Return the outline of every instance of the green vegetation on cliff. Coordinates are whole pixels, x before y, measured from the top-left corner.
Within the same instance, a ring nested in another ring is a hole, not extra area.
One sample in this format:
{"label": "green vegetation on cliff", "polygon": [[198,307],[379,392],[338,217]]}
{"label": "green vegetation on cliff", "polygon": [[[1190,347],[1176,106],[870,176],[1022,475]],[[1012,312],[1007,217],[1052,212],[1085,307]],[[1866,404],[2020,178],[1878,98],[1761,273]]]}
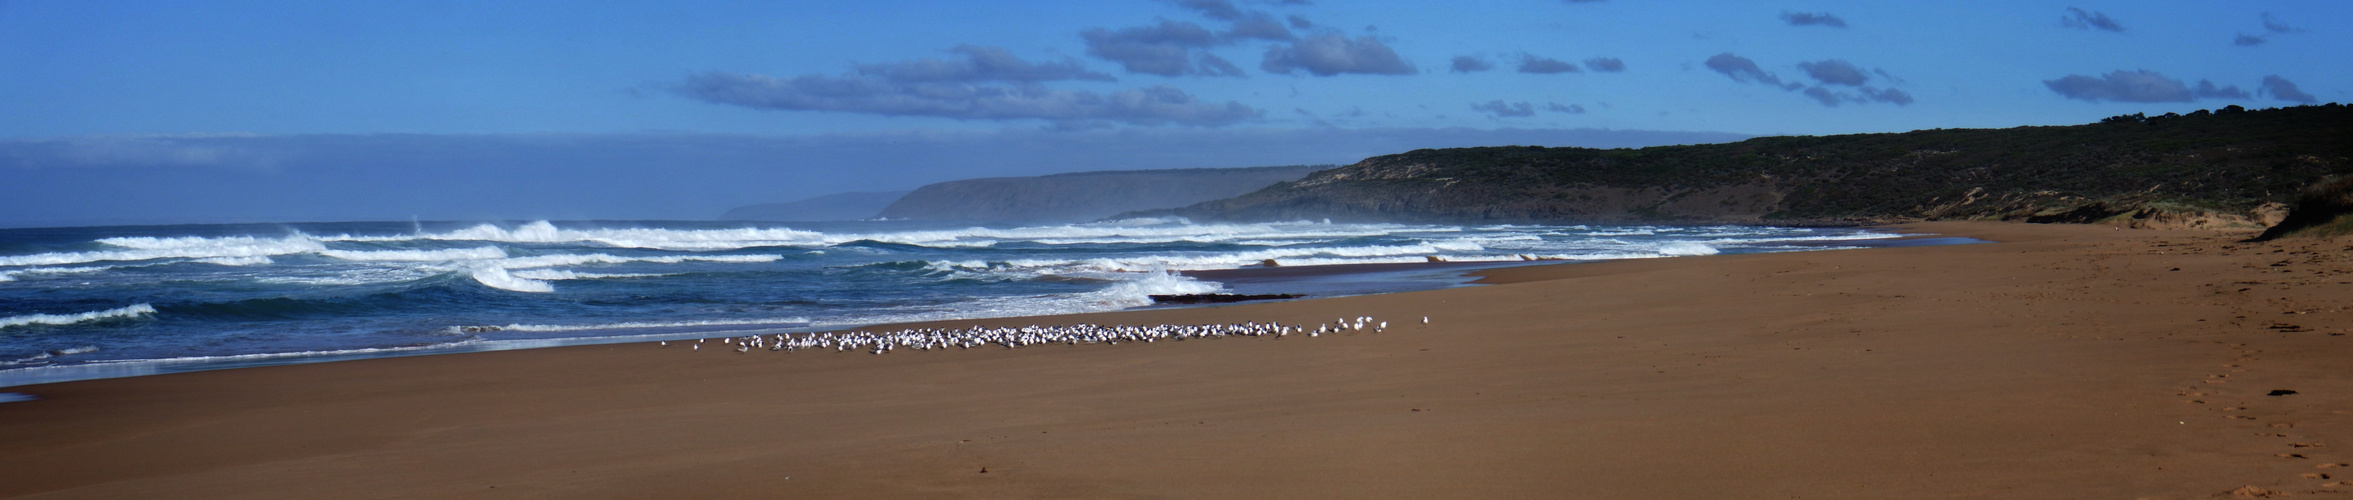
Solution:
{"label": "green vegetation on cliff", "polygon": [[1756,138],[1735,143],[1608,150],[1522,146],[1418,150],[1374,158],[1241,196],[1169,211],[1202,220],[1274,220],[1311,218],[1396,221],[1629,221],[1817,224],[1977,218],[2063,222],[2110,220],[2180,226],[2271,223],[2302,188],[2326,176],[2353,173],[2353,107],[2332,104],[2248,111],[2232,106],[2218,111],[2154,117],[2122,116],[2087,125],[1990,129],[1940,129],[1901,133]]}

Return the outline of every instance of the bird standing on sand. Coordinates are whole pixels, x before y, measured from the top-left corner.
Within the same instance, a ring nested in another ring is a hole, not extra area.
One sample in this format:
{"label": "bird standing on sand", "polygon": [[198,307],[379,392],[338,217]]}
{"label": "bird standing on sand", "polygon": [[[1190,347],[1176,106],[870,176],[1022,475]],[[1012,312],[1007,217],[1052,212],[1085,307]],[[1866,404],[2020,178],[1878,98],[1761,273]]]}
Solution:
{"label": "bird standing on sand", "polygon": [[[764,335],[722,338],[722,342],[736,346],[735,353],[745,353],[756,347],[789,352],[804,348],[832,348],[839,352],[862,350],[874,355],[884,354],[901,347],[911,347],[918,350],[947,349],[950,345],[965,349],[993,345],[1011,348],[1050,344],[1102,343],[1115,345],[1123,341],[1151,343],[1163,339],[1178,341],[1233,336],[1273,336],[1279,338],[1296,332],[1319,338],[1322,333],[1342,333],[1373,328],[1375,332],[1384,331],[1388,324],[1367,315],[1353,319],[1341,318],[1311,330],[1301,326],[1253,322],[1200,325],[1108,326],[1090,324],[1044,327],[1034,325],[1020,328],[979,327],[957,330],[925,328],[901,330],[893,332],[832,332],[805,334],[797,338],[780,333],[772,342]],[[708,339],[698,339],[690,347],[696,350]]]}

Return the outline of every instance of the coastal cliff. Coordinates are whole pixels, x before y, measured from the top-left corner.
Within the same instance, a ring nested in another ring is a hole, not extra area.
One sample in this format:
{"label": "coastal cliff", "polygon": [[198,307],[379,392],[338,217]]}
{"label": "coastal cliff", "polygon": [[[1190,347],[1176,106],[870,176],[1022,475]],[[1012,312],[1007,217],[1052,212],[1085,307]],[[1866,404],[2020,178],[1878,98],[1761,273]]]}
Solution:
{"label": "coastal cliff", "polygon": [[1092,220],[1130,211],[1171,208],[1244,194],[1281,182],[1294,181],[1332,165],[1079,172],[1032,177],[979,178],[924,185],[881,210],[880,216],[893,219],[986,221],[991,222],[1072,222]]}
{"label": "coastal cliff", "polygon": [[2353,173],[2353,108],[2332,104],[2258,110],[2226,109],[2154,117],[2124,115],[2085,125],[1980,129],[1940,129],[1899,133],[1757,138],[1734,143],[1625,149],[1551,148],[1532,146],[1426,149],[1372,158],[1244,195],[1169,210],[1138,212],[1120,216],[1176,215],[1204,221],[1327,219],[1340,221],[1513,222],[1612,222],[1850,224],[1927,220],[2020,220],[2034,222],[2100,222],[2139,227],[2187,228],[2260,227],[2278,223],[2301,188],[2328,176]]}

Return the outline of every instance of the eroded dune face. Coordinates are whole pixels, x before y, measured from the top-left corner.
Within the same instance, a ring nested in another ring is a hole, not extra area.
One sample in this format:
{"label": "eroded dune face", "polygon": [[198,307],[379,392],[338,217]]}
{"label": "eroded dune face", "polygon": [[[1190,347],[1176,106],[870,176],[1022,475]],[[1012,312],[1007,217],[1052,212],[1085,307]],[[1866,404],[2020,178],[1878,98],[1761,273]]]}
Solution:
{"label": "eroded dune face", "polygon": [[2338,176],[2318,182],[2301,191],[2295,207],[2256,239],[2260,241],[2295,235],[2330,237],[2353,234],[2353,206],[2353,176]]}

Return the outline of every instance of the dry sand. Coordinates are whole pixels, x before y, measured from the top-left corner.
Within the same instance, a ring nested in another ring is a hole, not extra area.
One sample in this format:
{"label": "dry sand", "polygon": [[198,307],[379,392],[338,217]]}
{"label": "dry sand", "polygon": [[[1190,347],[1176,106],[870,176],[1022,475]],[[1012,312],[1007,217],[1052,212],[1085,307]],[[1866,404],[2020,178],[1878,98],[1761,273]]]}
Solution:
{"label": "dry sand", "polygon": [[1387,333],[868,354],[701,351],[636,344],[418,357],[193,373],[9,388],[43,399],[0,405],[0,496],[39,498],[1452,498],[2183,498],[2341,495],[2353,464],[2352,265],[2346,241],[2233,242],[2248,234],[1985,223],[1931,223],[1909,229],[2001,241],[1993,244],[1701,257],[1491,270],[1493,286],[1321,300],[957,323],[964,324],[1319,322],[1368,314],[1393,323]]}

